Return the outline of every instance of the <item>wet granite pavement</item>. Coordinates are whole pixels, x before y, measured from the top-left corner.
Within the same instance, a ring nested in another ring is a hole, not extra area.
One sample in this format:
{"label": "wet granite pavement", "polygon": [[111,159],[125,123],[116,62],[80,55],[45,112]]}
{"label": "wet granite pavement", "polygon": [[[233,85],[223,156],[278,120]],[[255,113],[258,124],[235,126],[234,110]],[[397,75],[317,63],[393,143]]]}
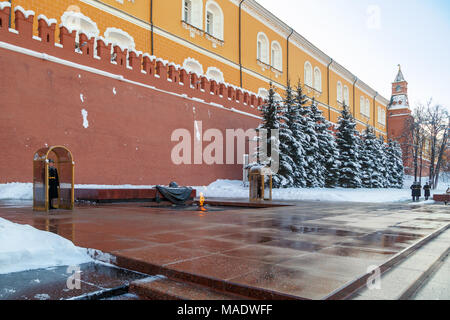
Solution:
{"label": "wet granite pavement", "polygon": [[53,267],[6,274],[0,274],[0,300],[51,300],[74,299],[86,299],[90,295],[95,294],[104,294],[109,291],[121,287],[128,286],[130,282],[147,277],[145,275],[95,262],[82,264],[79,266],[80,282],[79,288],[73,285],[75,282],[68,277],[74,276],[75,272],[66,266]]}
{"label": "wet granite pavement", "polygon": [[367,272],[369,267],[380,265],[401,251],[440,228],[450,223],[450,213],[447,206],[440,205],[414,205],[407,203],[384,204],[313,202],[299,202],[290,207],[279,207],[262,209],[240,208],[204,212],[169,208],[149,208],[141,204],[125,204],[86,206],[77,207],[72,213],[58,210],[49,213],[33,213],[30,202],[4,202],[0,203],[0,217],[19,223],[31,225],[39,229],[56,233],[74,242],[77,246],[98,249],[114,255],[163,267],[174,271],[277,292],[287,295],[312,299],[320,299],[349,282]]}

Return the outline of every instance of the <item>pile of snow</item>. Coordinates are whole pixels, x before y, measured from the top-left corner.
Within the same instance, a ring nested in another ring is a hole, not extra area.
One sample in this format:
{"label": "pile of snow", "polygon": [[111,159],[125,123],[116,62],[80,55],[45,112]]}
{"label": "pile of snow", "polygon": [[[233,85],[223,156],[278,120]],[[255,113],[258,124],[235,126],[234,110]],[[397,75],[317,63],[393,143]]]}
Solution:
{"label": "pile of snow", "polygon": [[[342,188],[328,189],[319,189],[321,188],[307,189],[292,188],[284,189],[273,189],[273,200],[315,201],[363,202],[395,202],[411,200],[410,186],[415,178],[409,176],[405,176],[404,189],[346,189]],[[249,193],[248,188],[244,187],[241,181],[223,180],[219,180],[207,186],[200,186],[194,187],[198,193],[203,192],[205,197],[224,198],[248,198]],[[0,200],[32,200],[33,196],[32,183],[8,183],[6,184],[0,184]],[[153,188],[154,185],[87,185],[77,184],[74,188],[87,189],[144,189]],[[432,191],[432,194],[446,193],[445,192],[449,184],[440,182],[438,190]],[[426,183],[426,178],[422,178],[422,185]]]}
{"label": "pile of snow", "polygon": [[72,266],[94,261],[88,254],[86,249],[76,247],[72,242],[53,233],[38,230],[28,225],[24,225],[13,223],[0,217],[0,274],[59,266]]}
{"label": "pile of snow", "polygon": [[33,187],[32,183],[8,183],[6,184],[0,184],[0,200],[33,200]]}
{"label": "pile of snow", "polygon": [[[273,189],[273,200],[284,201],[321,201],[344,202],[384,203],[389,202],[411,201],[411,194],[408,183],[404,189],[347,189],[341,188],[329,189],[323,188],[303,189],[299,188],[277,189]],[[206,198],[248,198],[249,194],[248,188],[243,186],[242,181],[223,180],[219,180],[206,187],[196,187],[198,195],[201,191]],[[445,193],[445,190],[439,189],[432,193]]]}

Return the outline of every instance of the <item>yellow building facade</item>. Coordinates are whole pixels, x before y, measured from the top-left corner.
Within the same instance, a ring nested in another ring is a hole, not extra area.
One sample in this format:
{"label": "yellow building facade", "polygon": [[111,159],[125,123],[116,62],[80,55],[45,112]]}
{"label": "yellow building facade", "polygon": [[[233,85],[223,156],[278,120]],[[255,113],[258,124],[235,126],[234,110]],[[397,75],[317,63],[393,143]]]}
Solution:
{"label": "yellow building facade", "polygon": [[95,36],[100,36],[116,40],[124,46],[151,54],[207,76],[262,95],[266,95],[269,84],[273,83],[281,97],[289,80],[295,86],[299,80],[305,86],[307,95],[311,98],[315,98],[324,114],[331,121],[336,123],[344,103],[348,105],[357,122],[357,129],[362,132],[368,124],[375,127],[378,135],[387,136],[386,110],[389,101],[367,85],[355,75],[312,44],[290,27],[253,0],[12,0],[12,7],[19,6],[58,20],[58,23],[76,23],[79,28]]}

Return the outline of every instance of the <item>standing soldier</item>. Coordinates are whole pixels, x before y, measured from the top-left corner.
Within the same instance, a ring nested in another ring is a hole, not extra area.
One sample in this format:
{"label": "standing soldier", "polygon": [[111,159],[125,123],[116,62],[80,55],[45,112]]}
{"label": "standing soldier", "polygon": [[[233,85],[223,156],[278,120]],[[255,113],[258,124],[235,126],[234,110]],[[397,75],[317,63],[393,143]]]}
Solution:
{"label": "standing soldier", "polygon": [[425,199],[426,201],[430,198],[431,194],[430,192],[431,188],[428,182],[427,182],[423,188],[424,190],[425,195]]}
{"label": "standing soldier", "polygon": [[49,196],[49,203],[50,205],[49,209],[56,209],[53,205],[53,199],[58,199],[58,195],[59,181],[58,172],[56,168],[55,166],[54,168],[54,162],[51,158],[49,161],[49,168],[48,177],[49,181],[48,182],[49,188],[48,192],[49,192],[48,198]]}
{"label": "standing soldier", "polygon": [[412,191],[412,197],[414,202],[419,201],[421,194],[421,186],[419,182],[414,182],[412,186],[410,187]]}

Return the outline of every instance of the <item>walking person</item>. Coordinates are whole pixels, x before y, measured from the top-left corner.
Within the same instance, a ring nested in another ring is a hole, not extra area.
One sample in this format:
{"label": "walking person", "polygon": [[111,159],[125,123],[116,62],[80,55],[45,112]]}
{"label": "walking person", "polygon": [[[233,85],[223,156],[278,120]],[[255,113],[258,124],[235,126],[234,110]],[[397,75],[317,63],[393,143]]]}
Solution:
{"label": "walking person", "polygon": [[421,196],[421,186],[419,182],[414,182],[412,186],[410,187],[412,191],[412,194],[413,202],[419,201]]}
{"label": "walking person", "polygon": [[424,190],[425,199],[427,202],[430,197],[431,195],[431,187],[429,183],[427,182],[423,188]]}

